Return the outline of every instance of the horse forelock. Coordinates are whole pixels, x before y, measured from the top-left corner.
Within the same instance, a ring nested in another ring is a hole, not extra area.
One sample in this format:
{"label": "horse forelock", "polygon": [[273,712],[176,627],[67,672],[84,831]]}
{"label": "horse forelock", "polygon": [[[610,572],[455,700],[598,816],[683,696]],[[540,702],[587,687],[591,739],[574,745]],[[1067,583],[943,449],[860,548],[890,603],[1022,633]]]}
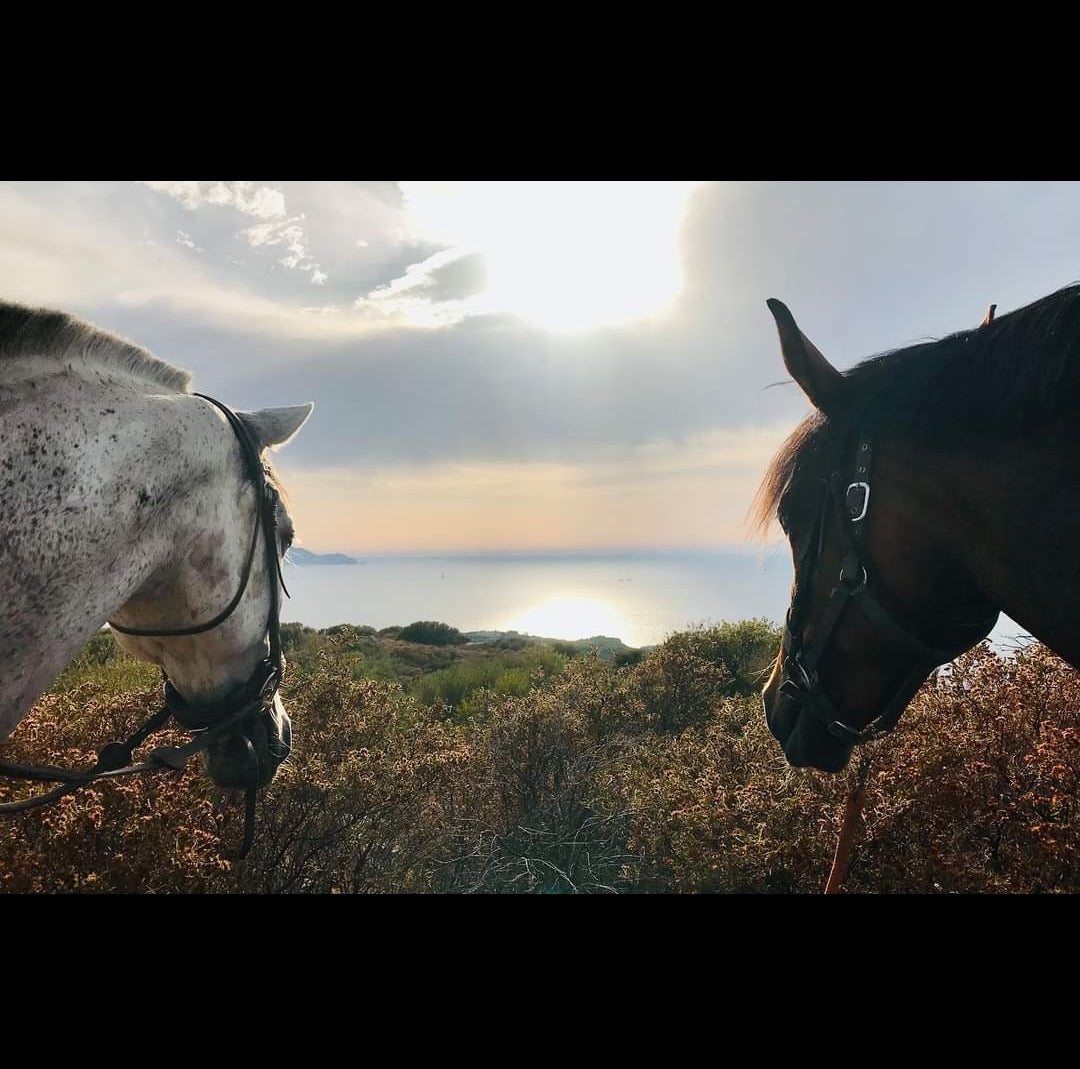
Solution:
{"label": "horse forelock", "polygon": [[763,537],[769,525],[776,516],[781,498],[794,477],[804,452],[820,439],[826,424],[825,418],[817,411],[805,418],[786,439],[771,462],[751,504],[748,520],[752,534]]}
{"label": "horse forelock", "polygon": [[82,363],[105,370],[116,370],[159,388],[181,393],[189,392],[191,377],[188,372],[173,366],[127,340],[67,313],[45,308],[36,308],[0,300],[0,370],[4,361],[30,357],[51,361]]}

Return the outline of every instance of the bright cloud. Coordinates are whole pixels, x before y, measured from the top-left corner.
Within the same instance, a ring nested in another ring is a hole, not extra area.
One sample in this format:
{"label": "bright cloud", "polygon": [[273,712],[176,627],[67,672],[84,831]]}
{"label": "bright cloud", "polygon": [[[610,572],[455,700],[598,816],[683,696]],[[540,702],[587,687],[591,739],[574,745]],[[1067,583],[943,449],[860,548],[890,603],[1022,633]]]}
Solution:
{"label": "bright cloud", "polygon": [[230,208],[262,221],[240,231],[240,235],[251,248],[283,246],[285,253],[277,262],[290,269],[310,273],[312,284],[324,285],[328,277],[310,251],[304,230],[304,213],[288,218],[284,193],[280,190],[246,181],[233,182],[146,182],[147,187],[177,199],[188,210],[193,211],[203,204]]}
{"label": "bright cloud", "polygon": [[192,212],[203,204],[232,207],[245,214],[264,219],[277,218],[286,214],[284,193],[270,187],[256,187],[253,182],[229,182],[170,181],[166,182],[144,182],[148,188],[171,196]]}
{"label": "bright cloud", "polygon": [[286,215],[285,198],[283,192],[267,187],[255,187],[253,182],[236,182],[230,183],[216,182],[211,184],[206,196],[207,203],[218,205],[229,205],[246,214],[263,219],[279,218]]}
{"label": "bright cloud", "polygon": [[[697,183],[568,182],[460,183],[400,183],[416,232],[450,247],[408,267],[404,274],[360,298],[357,306],[371,305],[418,325],[460,320],[469,315],[510,313],[553,330],[576,330],[628,323],[663,313],[682,288],[679,254],[679,231],[688,198]],[[481,258],[486,268],[486,285],[477,293],[439,301],[437,273],[467,257]]]}

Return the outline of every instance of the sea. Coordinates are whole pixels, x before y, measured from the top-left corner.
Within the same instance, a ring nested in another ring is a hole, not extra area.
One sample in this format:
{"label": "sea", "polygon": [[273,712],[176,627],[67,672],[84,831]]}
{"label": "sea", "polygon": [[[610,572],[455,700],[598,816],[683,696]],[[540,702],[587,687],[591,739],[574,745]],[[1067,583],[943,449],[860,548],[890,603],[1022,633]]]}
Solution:
{"label": "sea", "polygon": [[[441,621],[463,631],[514,631],[537,636],[575,640],[600,635],[617,638],[634,649],[658,644],[672,633],[697,626],[759,618],[780,624],[788,606],[792,576],[790,552],[786,546],[752,551],[692,551],[360,557],[357,564],[285,564],[285,578],[291,597],[283,603],[281,618],[319,629],[343,623],[381,628],[424,620]],[[1023,639],[1023,629],[1003,616],[991,637],[1005,648]]]}

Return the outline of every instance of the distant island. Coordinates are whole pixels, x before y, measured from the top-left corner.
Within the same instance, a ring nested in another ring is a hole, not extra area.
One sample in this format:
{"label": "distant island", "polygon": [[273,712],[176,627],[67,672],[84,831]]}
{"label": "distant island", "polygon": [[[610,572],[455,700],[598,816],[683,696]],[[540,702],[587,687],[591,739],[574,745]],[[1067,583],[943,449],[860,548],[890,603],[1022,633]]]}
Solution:
{"label": "distant island", "polygon": [[318,554],[297,546],[293,546],[289,549],[286,560],[297,565],[354,565],[364,563],[346,555],[337,553],[323,554]]}

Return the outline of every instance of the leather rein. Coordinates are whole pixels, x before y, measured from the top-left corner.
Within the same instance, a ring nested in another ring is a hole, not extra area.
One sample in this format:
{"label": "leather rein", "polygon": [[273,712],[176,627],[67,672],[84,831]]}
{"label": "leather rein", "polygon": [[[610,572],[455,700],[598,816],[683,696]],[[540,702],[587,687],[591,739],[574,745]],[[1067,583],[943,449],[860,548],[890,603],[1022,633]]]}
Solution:
{"label": "leather rein", "polygon": [[[859,436],[852,480],[846,483],[839,469],[832,471],[816,524],[797,549],[799,567],[807,561],[817,534],[817,554],[808,564],[805,580],[799,584],[787,615],[783,637],[784,669],[780,692],[812,715],[835,737],[850,746],[871,741],[891,732],[916,691],[933,669],[950,661],[990,634],[999,612],[960,628],[962,637],[946,648],[932,648],[906,628],[884,604],[867,566],[866,527],[871,497],[872,441],[866,434]],[[824,690],[817,668],[848,605],[855,605],[866,619],[893,644],[901,647],[912,656],[912,664],[884,709],[861,730],[850,725]],[[812,641],[804,647],[798,627],[814,566],[820,558],[830,505],[837,509],[844,553],[840,576],[830,594],[820,623],[814,630]]]}
{"label": "leather rein", "polygon": [[[162,707],[123,742],[109,742],[100,750],[95,765],[84,771],[0,762],[0,775],[42,783],[57,782],[61,785],[31,798],[0,803],[0,816],[44,806],[95,781],[140,773],[183,769],[190,758],[229,734],[237,733],[245,742],[248,762],[243,843],[237,857],[245,858],[253,841],[256,795],[260,778],[259,756],[243,729],[259,716],[269,716],[276,694],[284,679],[285,662],[280,638],[280,593],[285,588],[277,548],[277,493],[260,458],[260,449],[246,425],[232,409],[208,395],[192,394],[213,404],[223,413],[241,445],[246,471],[256,489],[256,518],[237,593],[222,611],[205,623],[185,628],[165,629],[127,627],[110,622],[110,627],[119,633],[141,637],[176,637],[196,635],[212,630],[229,618],[239,605],[250,579],[260,528],[263,532],[271,597],[267,628],[270,648],[269,656],[260,661],[250,679],[217,702],[195,705],[183,699],[165,675]],[[147,761],[133,763],[133,751],[162,726],[172,718],[194,737],[184,746],[160,746],[150,751]]]}

